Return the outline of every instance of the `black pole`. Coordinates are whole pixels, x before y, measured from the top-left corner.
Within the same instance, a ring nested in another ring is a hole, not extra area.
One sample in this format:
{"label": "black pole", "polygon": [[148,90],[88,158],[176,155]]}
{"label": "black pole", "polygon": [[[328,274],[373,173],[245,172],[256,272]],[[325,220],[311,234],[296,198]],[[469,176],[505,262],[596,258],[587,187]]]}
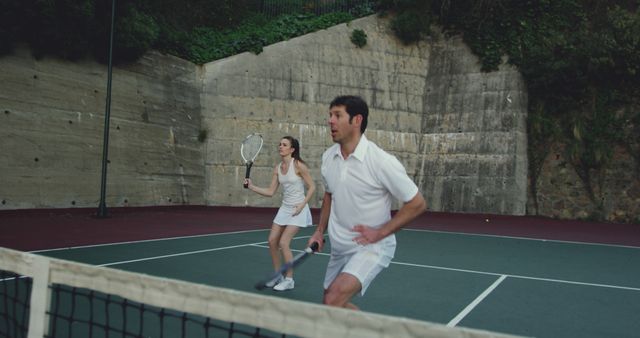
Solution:
{"label": "black pole", "polygon": [[105,117],[102,165],[101,188],[101,193],[97,217],[102,218],[108,217],[108,213],[105,200],[106,198],[106,180],[107,176],[108,154],[109,127],[110,119],[112,76],[112,63],[113,45],[115,9],[115,4],[116,0],[112,0],[112,6],[109,49],[108,66],[108,72],[107,91],[106,102]]}

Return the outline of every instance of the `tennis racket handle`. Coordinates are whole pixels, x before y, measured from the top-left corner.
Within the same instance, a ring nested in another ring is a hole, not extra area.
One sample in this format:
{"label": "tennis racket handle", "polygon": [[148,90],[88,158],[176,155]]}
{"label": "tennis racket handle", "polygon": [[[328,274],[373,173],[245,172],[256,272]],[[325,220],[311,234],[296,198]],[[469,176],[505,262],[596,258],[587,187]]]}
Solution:
{"label": "tennis racket handle", "polygon": [[[253,163],[247,163],[246,166],[245,178],[250,178],[250,172],[252,164]],[[243,185],[245,189],[248,189],[248,184],[245,184]]]}
{"label": "tennis racket handle", "polygon": [[[319,248],[319,243],[317,242],[313,242],[309,247],[309,253],[317,252]],[[323,240],[323,244],[325,242],[324,238]]]}

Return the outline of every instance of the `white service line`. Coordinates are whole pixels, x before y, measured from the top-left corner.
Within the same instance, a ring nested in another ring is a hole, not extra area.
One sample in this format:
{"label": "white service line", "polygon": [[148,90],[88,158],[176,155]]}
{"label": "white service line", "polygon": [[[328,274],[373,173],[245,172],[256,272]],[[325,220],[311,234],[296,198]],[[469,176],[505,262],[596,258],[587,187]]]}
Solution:
{"label": "white service line", "polygon": [[31,253],[36,253],[57,251],[66,250],[89,248],[107,246],[112,246],[121,245],[142,243],[160,241],[165,241],[183,239],[202,237],[215,236],[236,234],[240,234],[252,232],[265,231],[269,231],[269,229],[256,229],[254,230],[245,230],[229,232],[224,232],[205,234],[191,235],[151,239],[128,241],[97,244],[66,247],[28,251]]}
{"label": "white service line", "polygon": [[[122,261],[100,264],[94,264],[97,266],[109,266],[136,262],[153,260],[174,257],[195,254],[232,249],[251,246],[256,246],[263,245],[267,241],[261,241],[263,242],[258,242],[238,245],[208,249],[198,250],[165,255],[149,257],[137,259]],[[311,236],[301,236],[299,237],[295,237],[292,239],[298,239],[307,238]]]}
{"label": "white service line", "polygon": [[264,242],[260,242],[258,243],[254,243],[246,244],[208,249],[193,251],[157,256],[150,257],[123,261],[114,262],[110,263],[98,264],[95,266],[109,266],[136,262],[152,260],[167,258],[187,255],[194,254],[224,250],[250,246],[257,244],[266,243]]}
{"label": "white service line", "polygon": [[[463,272],[476,274],[500,276],[500,278],[484,293],[478,297],[483,298],[496,287],[507,277],[513,278],[547,282],[595,287],[604,288],[633,291],[638,292],[640,288],[636,287],[632,287],[606,284],[584,282],[558,279],[537,277],[521,275],[502,274],[498,273],[465,269],[461,269],[438,266],[408,263],[393,261],[390,263],[393,264],[425,268],[441,270]],[[452,325],[456,325],[461,318],[455,321],[457,317],[451,321]],[[468,307],[470,312],[472,308],[473,308]]]}
{"label": "white service line", "polygon": [[640,288],[636,287],[621,286],[615,285],[583,282],[567,280],[548,278],[519,275],[499,273],[466,269],[452,268],[440,266],[409,263],[392,261],[391,264],[401,265],[432,269],[461,272],[485,275],[499,276],[503,275],[512,278],[533,280],[540,281],[559,283],[578,285],[598,287],[625,290],[636,291],[640,291]]}
{"label": "white service line", "polygon": [[502,275],[490,286],[472,302],[455,317],[446,325],[449,327],[454,327],[465,317],[483,300],[500,284],[507,278],[507,275]]}
{"label": "white service line", "polygon": [[486,237],[502,239],[509,239],[529,241],[547,242],[554,243],[569,244],[593,246],[615,247],[631,249],[640,250],[640,246],[634,246],[618,244],[597,243],[589,242],[585,242],[565,240],[551,239],[539,238],[531,237],[513,236],[489,234],[475,233],[471,233],[448,231],[421,229],[402,228],[402,231],[427,232],[443,234],[458,235],[465,236]]}
{"label": "white service line", "polygon": [[[593,283],[568,280],[557,279],[520,275],[499,273],[493,272],[475,270],[455,268],[441,266],[420,264],[393,261],[389,264],[407,266],[431,269],[460,272],[484,275],[497,276],[504,276],[512,278],[558,283],[567,284],[614,289],[634,291],[640,291],[640,287],[634,287],[614,285],[609,284]],[[268,246],[263,245],[260,243],[253,243],[252,246],[268,248]],[[323,253],[314,253],[317,255],[324,255],[329,256],[329,254]],[[291,250],[294,251],[303,251],[301,250]]]}
{"label": "white service line", "polygon": [[[265,242],[260,243],[255,243],[250,245],[253,246],[263,248],[269,248],[269,246],[263,244]],[[330,254],[329,253],[317,252],[312,253],[315,255],[326,256],[330,256]],[[299,252],[301,253],[305,251],[303,250],[295,249],[291,249],[292,252]],[[309,237],[311,236],[307,236],[305,237]]]}
{"label": "white service line", "polygon": [[503,274],[497,273],[489,272],[473,270],[466,269],[454,268],[440,266],[411,263],[400,262],[396,261],[392,261],[391,264],[392,264],[417,267],[441,270],[461,272],[486,275],[499,276]]}

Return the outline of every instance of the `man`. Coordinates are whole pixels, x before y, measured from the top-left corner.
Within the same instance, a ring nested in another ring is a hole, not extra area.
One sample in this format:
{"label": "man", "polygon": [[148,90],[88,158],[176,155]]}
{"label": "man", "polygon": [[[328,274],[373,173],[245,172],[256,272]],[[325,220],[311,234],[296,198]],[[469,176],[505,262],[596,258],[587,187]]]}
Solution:
{"label": "man", "polygon": [[[325,192],[318,226],[308,243],[318,242],[322,251],[324,231],[327,227],[331,246],[331,257],[325,274],[323,303],[333,306],[358,309],[350,300],[358,293],[362,296],[372,281],[381,270],[389,265],[394,255],[396,245],[395,232],[426,210],[426,203],[414,182],[408,177],[404,168],[398,160],[367,139],[364,134],[368,119],[368,108],[366,102],[357,96],[339,96],[330,103],[329,122],[332,140],[336,143],[323,153],[321,170]],[[405,203],[392,218],[390,209],[394,198]]]}

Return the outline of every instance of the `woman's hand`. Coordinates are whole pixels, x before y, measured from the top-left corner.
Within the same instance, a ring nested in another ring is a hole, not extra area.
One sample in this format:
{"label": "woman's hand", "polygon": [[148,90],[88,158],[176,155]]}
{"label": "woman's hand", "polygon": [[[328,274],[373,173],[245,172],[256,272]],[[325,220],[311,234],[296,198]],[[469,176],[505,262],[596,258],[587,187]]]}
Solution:
{"label": "woman's hand", "polygon": [[304,208],[305,205],[307,205],[303,203],[303,204],[296,205],[293,215],[293,216],[297,216]]}

